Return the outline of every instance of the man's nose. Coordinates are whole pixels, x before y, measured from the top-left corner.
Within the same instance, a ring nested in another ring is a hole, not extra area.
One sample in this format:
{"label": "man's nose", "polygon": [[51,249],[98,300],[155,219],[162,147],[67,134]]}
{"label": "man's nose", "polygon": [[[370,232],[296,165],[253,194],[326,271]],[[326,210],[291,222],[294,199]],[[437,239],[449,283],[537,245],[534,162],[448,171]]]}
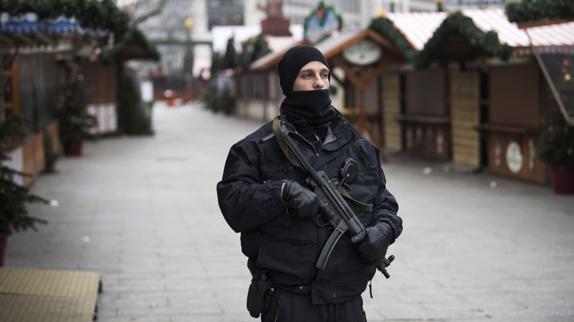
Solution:
{"label": "man's nose", "polygon": [[315,77],[315,80],[314,85],[313,83],[315,89],[321,89],[325,87],[325,81],[322,77],[318,76],[320,77]]}

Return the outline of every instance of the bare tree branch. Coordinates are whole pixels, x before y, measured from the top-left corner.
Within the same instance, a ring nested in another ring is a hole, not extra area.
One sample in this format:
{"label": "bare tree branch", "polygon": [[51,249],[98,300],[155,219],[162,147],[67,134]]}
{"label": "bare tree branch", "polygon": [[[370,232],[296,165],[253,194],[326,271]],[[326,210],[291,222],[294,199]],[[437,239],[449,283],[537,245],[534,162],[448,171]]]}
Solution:
{"label": "bare tree branch", "polygon": [[161,13],[161,12],[165,6],[167,4],[168,0],[160,0],[155,7],[146,12],[139,16],[133,18],[130,23],[130,26],[135,26],[141,23],[151,17]]}

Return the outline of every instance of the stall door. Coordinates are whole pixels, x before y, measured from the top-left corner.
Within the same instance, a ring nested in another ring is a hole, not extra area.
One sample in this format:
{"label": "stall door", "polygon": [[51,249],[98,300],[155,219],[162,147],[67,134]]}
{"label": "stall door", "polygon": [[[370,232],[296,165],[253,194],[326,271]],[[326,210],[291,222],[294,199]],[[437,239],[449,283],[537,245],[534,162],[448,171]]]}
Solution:
{"label": "stall door", "polygon": [[476,168],[480,167],[480,136],[477,128],[480,123],[480,77],[478,72],[474,71],[451,71],[451,78],[450,86],[451,96],[451,123],[453,162],[458,165]]}

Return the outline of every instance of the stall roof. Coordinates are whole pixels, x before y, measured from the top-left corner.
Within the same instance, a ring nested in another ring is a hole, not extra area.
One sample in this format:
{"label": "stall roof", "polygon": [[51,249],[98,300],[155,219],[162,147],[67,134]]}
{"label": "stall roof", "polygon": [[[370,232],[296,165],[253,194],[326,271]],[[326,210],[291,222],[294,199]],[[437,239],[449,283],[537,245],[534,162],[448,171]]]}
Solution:
{"label": "stall roof", "polygon": [[324,55],[328,59],[333,56],[349,44],[355,41],[360,37],[360,32],[348,32],[336,34],[316,44],[316,46]]}
{"label": "stall roof", "polygon": [[[516,48],[530,47],[528,36],[524,29],[520,29],[516,23],[510,22],[505,14],[503,9],[466,9],[461,11],[465,16],[470,17],[478,28],[484,32],[493,31],[497,32],[500,42]],[[434,32],[448,15],[443,12],[432,12],[430,13],[399,13],[387,14],[389,18],[416,50],[420,51],[432,36]],[[531,36],[533,45],[539,47],[574,46],[574,22],[566,22],[568,23],[557,24],[546,26],[538,26],[529,28],[528,32]]]}
{"label": "stall roof", "polygon": [[[484,32],[495,31],[498,35],[499,41],[517,49],[528,49],[530,45],[528,34],[532,39],[533,46],[549,50],[569,48],[574,51],[574,22],[570,22],[545,26],[530,27],[527,34],[524,29],[520,29],[517,24],[509,21],[503,9],[461,9],[462,14],[472,19],[477,28]],[[415,50],[421,51],[437,29],[449,14],[445,12],[415,12],[413,13],[391,13],[386,16],[402,34]],[[356,32],[340,33],[326,39],[316,45],[327,58],[334,56],[347,46],[365,36],[367,32],[376,34],[377,40],[384,43],[386,39],[374,32],[367,30]],[[275,46],[269,43],[272,52],[251,64],[250,70],[265,70],[277,63],[288,48],[297,45],[307,43],[303,40],[293,40],[288,44],[289,40],[285,38],[285,44]]]}
{"label": "stall roof", "polygon": [[[286,51],[290,48],[298,45],[309,44],[309,42],[305,40],[293,40],[289,43],[284,43],[284,47],[275,49],[270,45],[272,52],[262,57],[251,64],[250,70],[265,70],[278,63],[278,62]],[[359,36],[359,32],[346,32],[348,33],[337,34],[330,37],[315,45],[325,56],[328,60],[332,56],[330,53],[342,45],[344,45],[352,41]]]}
{"label": "stall roof", "polygon": [[[514,47],[529,47],[530,43],[525,29],[520,29],[516,23],[510,22],[502,9],[481,10],[471,9],[462,11],[465,15],[473,19],[477,27],[484,31],[494,30],[498,33],[500,41]],[[574,22],[565,22],[567,23],[557,24],[546,26],[536,26],[527,29],[532,39],[532,44],[537,47],[570,46],[574,46]]]}
{"label": "stall roof", "polygon": [[[324,55],[328,59],[340,53],[343,49],[365,37],[369,36],[371,38],[382,45],[393,50],[393,45],[376,33],[370,30],[363,30],[351,32],[338,33],[322,41],[315,45]],[[305,40],[299,40],[284,43],[276,49],[270,44],[272,52],[251,64],[250,70],[265,70],[278,63],[286,50],[297,45],[308,44],[310,43]]]}
{"label": "stall roof", "polygon": [[376,42],[390,50],[398,53],[399,51],[394,45],[374,31],[367,29],[359,31],[351,32],[339,34],[332,36],[317,44],[317,48],[324,54],[327,59],[329,59],[343,51],[347,47],[355,43],[364,38],[368,37],[372,39]]}
{"label": "stall roof", "polygon": [[432,36],[434,32],[446,17],[448,13],[442,12],[415,12],[413,13],[389,13],[387,16],[393,23],[397,29],[401,32],[410,44],[418,51],[422,50],[425,44]]}

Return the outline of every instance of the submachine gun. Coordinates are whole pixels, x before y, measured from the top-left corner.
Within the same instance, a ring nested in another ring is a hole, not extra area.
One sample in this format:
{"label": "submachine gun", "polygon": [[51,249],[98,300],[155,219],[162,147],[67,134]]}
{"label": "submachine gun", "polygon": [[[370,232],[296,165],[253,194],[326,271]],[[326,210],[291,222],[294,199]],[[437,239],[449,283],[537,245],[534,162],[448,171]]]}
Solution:
{"label": "submachine gun", "polygon": [[[308,181],[312,186],[319,199],[323,214],[329,223],[334,229],[323,247],[315,267],[321,270],[325,268],[333,250],[342,235],[348,232],[351,237],[351,243],[358,243],[363,241],[366,236],[366,231],[359,219],[339,192],[334,184],[323,171],[317,172],[303,156],[301,152],[288,134],[288,130],[276,119],[274,122],[274,132],[283,152],[291,154],[302,168],[309,176]],[[388,279],[390,276],[386,269],[394,259],[394,254],[385,258],[377,265],[377,269]],[[285,156],[291,160],[290,155]],[[289,150],[285,151],[285,147]]]}

